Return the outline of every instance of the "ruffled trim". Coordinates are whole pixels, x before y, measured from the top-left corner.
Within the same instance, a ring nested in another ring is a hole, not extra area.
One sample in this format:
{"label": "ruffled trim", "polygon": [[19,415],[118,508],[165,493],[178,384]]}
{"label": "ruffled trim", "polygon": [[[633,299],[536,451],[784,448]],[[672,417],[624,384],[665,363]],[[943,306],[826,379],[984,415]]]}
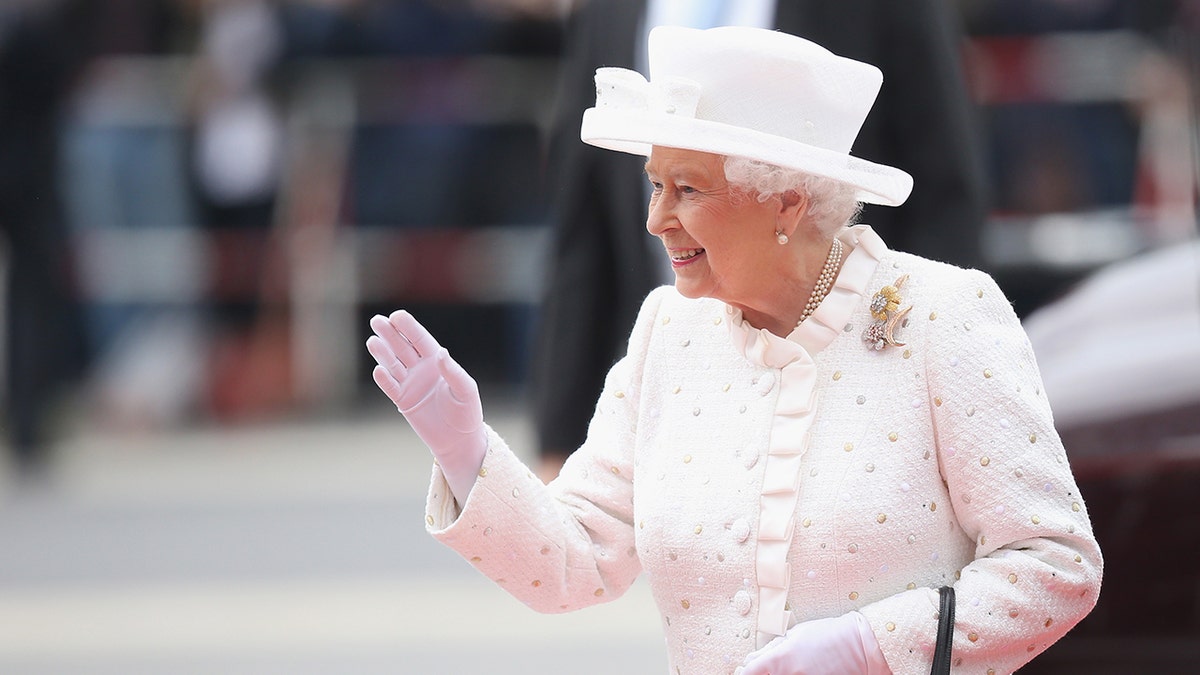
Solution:
{"label": "ruffled trim", "polygon": [[756,547],[756,570],[759,593],[758,604],[758,643],[760,647],[775,637],[786,633],[793,620],[787,604],[791,570],[787,558],[792,542],[801,475],[801,460],[808,447],[815,400],[817,368],[813,358],[837,337],[866,296],[869,283],[887,247],[868,225],[859,225],[843,231],[837,236],[851,249],[830,292],[813,314],[785,339],[745,323],[740,310],[728,307],[730,337],[749,361],[758,366],[780,370],[778,403],[772,423],[765,464]]}

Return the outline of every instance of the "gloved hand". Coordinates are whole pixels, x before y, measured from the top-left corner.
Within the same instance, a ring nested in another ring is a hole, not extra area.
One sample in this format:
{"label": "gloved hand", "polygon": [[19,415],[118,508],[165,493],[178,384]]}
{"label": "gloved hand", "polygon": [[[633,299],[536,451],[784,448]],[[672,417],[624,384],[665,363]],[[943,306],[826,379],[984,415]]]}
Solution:
{"label": "gloved hand", "polygon": [[373,378],[379,388],[390,398],[434,455],[458,503],[464,505],[482,465],[488,442],[483,425],[482,406],[476,382],[454,361],[429,332],[406,311],[399,310],[386,317],[376,315],[369,321],[375,335],[367,339],[367,348],[378,364],[373,371]]}
{"label": "gloved hand", "polygon": [[853,611],[838,617],[814,620],[798,624],[760,649],[748,655],[743,663],[742,675],[892,675],[866,618],[861,613]]}

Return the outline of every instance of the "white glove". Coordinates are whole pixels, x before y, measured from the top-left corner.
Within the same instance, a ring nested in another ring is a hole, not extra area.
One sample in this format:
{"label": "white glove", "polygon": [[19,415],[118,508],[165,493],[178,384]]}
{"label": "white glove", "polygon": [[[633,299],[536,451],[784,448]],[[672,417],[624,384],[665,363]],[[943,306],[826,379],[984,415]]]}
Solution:
{"label": "white glove", "polygon": [[866,618],[861,613],[853,611],[838,617],[814,620],[798,624],[760,649],[747,655],[739,675],[892,675]]}
{"label": "white glove", "polygon": [[434,455],[458,503],[464,505],[482,465],[488,442],[483,425],[482,406],[476,382],[456,363],[427,330],[406,311],[399,310],[386,317],[376,315],[369,321],[375,335],[367,339],[367,348],[378,364],[373,371],[373,379],[381,390],[390,398]]}

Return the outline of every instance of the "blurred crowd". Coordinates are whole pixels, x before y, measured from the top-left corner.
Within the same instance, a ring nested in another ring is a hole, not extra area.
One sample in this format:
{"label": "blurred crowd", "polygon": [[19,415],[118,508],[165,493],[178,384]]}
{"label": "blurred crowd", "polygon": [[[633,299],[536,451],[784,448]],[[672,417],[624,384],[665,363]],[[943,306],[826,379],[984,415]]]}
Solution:
{"label": "blurred crowd", "polygon": [[[545,147],[566,20],[579,0],[10,0],[0,5],[0,245],[5,293],[3,418],[10,454],[19,466],[34,467],[47,458],[55,436],[81,422],[135,428],[348,410],[358,403],[366,378],[360,331],[370,313],[402,305],[418,308],[486,387],[521,390],[528,370],[548,217]],[[968,84],[976,103],[988,172],[991,218],[981,237],[985,262],[1025,317],[1048,305],[1101,267],[1195,239],[1197,35],[1200,4],[1192,0],[957,0]]]}

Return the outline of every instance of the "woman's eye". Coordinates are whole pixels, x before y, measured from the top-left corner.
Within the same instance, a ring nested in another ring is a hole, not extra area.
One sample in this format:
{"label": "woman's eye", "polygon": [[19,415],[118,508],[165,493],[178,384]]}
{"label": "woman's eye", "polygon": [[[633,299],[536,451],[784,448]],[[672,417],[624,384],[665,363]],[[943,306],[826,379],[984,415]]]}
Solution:
{"label": "woman's eye", "polygon": [[695,188],[688,186],[684,185],[679,188],[681,193],[687,194],[691,194],[696,192]]}
{"label": "woman's eye", "polygon": [[661,192],[663,188],[662,183],[658,182],[651,181],[652,189],[653,187],[654,192]]}

